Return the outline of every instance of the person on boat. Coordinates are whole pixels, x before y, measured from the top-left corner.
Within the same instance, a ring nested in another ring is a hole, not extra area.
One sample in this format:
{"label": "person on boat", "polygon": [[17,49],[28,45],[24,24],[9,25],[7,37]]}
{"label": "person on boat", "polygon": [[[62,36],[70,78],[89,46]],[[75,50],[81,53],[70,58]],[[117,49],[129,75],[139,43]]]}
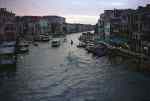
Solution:
{"label": "person on boat", "polygon": [[73,45],[73,40],[71,40],[71,45]]}

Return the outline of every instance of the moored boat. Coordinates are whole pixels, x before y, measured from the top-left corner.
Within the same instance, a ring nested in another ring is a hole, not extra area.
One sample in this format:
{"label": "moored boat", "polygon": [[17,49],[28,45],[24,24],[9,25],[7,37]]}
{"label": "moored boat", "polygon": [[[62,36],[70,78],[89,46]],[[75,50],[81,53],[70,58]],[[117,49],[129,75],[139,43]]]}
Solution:
{"label": "moored boat", "polygon": [[20,42],[17,46],[17,53],[20,54],[24,53],[29,52],[29,43],[27,42]]}
{"label": "moored boat", "polygon": [[25,53],[29,52],[29,48],[27,47],[21,47],[18,49],[18,53]]}
{"label": "moored boat", "polygon": [[42,35],[41,37],[41,41],[46,42],[48,42],[50,39],[48,35]]}
{"label": "moored boat", "polygon": [[54,47],[59,47],[60,45],[60,40],[58,39],[54,39],[53,41],[52,39],[51,46]]}

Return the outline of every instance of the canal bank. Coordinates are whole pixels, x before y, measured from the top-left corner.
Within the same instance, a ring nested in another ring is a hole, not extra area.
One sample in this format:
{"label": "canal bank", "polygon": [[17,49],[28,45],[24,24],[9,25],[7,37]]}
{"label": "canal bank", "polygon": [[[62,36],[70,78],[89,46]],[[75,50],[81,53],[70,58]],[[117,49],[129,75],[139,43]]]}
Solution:
{"label": "canal bank", "polygon": [[[99,38],[96,34],[89,32],[85,33],[82,33],[82,34],[79,38],[80,43],[76,46],[79,48],[83,48],[88,51],[88,52],[100,57],[104,56],[108,55],[107,56],[115,58],[119,57],[125,60],[123,61],[127,61],[126,60],[130,61],[129,63],[133,65],[136,64],[135,66],[130,66],[128,67],[132,67],[138,70],[139,71],[149,72],[150,70],[150,60],[149,56],[146,55],[140,52],[135,52],[130,49],[126,47],[125,46],[127,45],[121,46],[113,44],[112,43],[110,39],[108,40],[101,38]],[[123,39],[119,39],[120,40],[116,39],[114,40],[118,42],[121,42],[123,41],[121,40]],[[124,42],[125,42],[124,40],[123,43]]]}
{"label": "canal bank", "polygon": [[[17,67],[14,71],[4,72],[0,73],[0,99],[3,99],[3,101],[121,101],[135,101],[150,100],[150,86],[149,88],[150,82],[150,76],[146,74],[138,72],[135,70],[130,70],[126,62],[128,61],[123,60],[118,57],[117,59],[111,58],[111,59],[106,56],[102,57],[97,57],[93,56],[82,49],[79,49],[75,46],[78,45],[78,37],[82,34],[81,33],[77,34],[72,34],[67,36],[67,42],[63,43],[60,47],[56,48],[52,48],[50,43],[39,43],[38,48],[33,45],[30,46],[30,52],[26,54],[18,56],[18,60]],[[70,43],[72,39],[74,43],[71,47]]]}

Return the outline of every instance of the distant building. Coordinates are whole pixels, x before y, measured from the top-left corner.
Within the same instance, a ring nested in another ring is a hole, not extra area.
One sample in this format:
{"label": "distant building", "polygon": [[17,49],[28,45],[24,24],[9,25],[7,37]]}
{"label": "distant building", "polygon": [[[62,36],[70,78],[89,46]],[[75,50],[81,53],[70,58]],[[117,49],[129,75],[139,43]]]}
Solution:
{"label": "distant building", "polygon": [[15,21],[15,14],[9,11],[8,12],[6,8],[0,8],[0,41],[12,41],[16,40],[16,35],[17,37],[16,33],[16,29],[14,19]]}
{"label": "distant building", "polygon": [[67,29],[67,33],[74,33],[79,32],[90,31],[94,30],[94,26],[89,24],[80,24],[70,23],[66,23],[65,26],[66,31]]}
{"label": "distant building", "polygon": [[43,18],[47,20],[49,25],[50,30],[51,28],[50,33],[64,33],[63,28],[66,22],[66,19],[64,17],[56,16],[43,16]]}
{"label": "distant building", "polygon": [[58,16],[15,16],[15,14],[6,10],[6,8],[1,8],[0,11],[0,40],[5,40],[7,41],[16,40],[17,37],[22,37],[26,39],[32,40],[37,37],[38,37],[42,34],[60,34],[65,33],[63,34],[71,33],[87,31],[90,31],[94,29],[94,27],[93,25],[83,24],[72,24],[66,23],[66,19],[64,17]]}
{"label": "distant building", "polygon": [[67,34],[68,33],[72,33],[76,32],[76,26],[75,25],[70,23],[66,23],[65,26]]}

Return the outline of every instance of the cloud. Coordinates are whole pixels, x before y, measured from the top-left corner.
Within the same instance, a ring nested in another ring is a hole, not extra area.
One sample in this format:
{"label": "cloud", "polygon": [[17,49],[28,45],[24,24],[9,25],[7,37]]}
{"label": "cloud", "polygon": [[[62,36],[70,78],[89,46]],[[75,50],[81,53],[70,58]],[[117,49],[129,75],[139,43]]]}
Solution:
{"label": "cloud", "polygon": [[110,5],[115,6],[121,6],[125,5],[125,3],[119,2],[114,2]]}
{"label": "cloud", "polygon": [[94,16],[82,15],[65,15],[66,19],[67,22],[72,23],[76,23],[89,24],[96,24],[97,21],[99,17],[98,16]]}

